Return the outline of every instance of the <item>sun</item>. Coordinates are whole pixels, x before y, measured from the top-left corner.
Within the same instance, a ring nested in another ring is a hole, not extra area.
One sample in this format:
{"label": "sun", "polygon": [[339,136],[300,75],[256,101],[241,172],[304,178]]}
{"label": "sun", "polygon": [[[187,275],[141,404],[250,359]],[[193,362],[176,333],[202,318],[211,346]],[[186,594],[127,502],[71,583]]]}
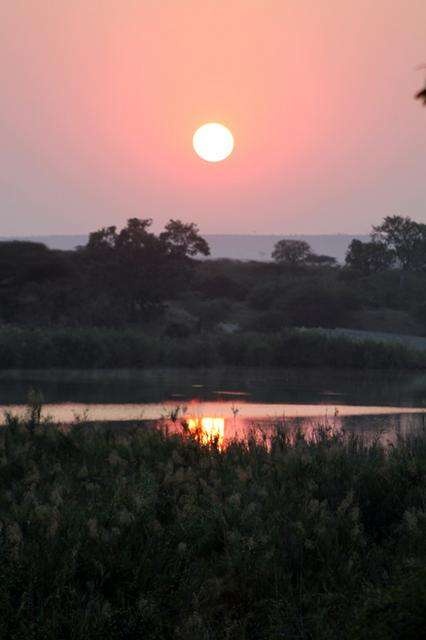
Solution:
{"label": "sun", "polygon": [[224,160],[232,153],[234,146],[234,139],[229,129],[223,125],[218,123],[206,123],[196,130],[193,137],[193,147],[198,156],[209,162],[219,162]]}

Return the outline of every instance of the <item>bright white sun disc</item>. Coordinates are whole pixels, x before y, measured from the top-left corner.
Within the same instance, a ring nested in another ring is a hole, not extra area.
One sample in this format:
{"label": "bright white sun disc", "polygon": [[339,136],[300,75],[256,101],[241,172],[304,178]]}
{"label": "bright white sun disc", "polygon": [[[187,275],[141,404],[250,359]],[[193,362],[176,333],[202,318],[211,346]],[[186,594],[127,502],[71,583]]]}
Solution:
{"label": "bright white sun disc", "polygon": [[193,137],[193,146],[196,153],[203,159],[210,162],[218,162],[224,160],[232,153],[234,146],[234,140],[230,131],[224,125],[217,123],[207,123],[200,127],[195,133]]}

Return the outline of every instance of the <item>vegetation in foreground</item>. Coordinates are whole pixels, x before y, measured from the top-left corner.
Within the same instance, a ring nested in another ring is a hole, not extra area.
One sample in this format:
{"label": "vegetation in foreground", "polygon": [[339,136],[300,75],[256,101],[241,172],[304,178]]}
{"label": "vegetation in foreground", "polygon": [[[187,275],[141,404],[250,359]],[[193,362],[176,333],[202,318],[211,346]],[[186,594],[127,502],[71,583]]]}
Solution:
{"label": "vegetation in foreground", "polygon": [[68,432],[40,420],[39,408],[34,406],[25,421],[10,417],[0,433],[1,476],[0,517],[0,636],[6,640],[52,640],[139,639],[327,639],[416,640],[424,637],[426,617],[426,434],[422,433],[385,450],[377,443],[366,448],[360,440],[319,432],[313,441],[307,441],[300,435],[292,445],[279,431],[269,445],[253,440],[232,444],[222,452],[214,445],[202,446],[189,435],[167,437],[158,431],[74,425]]}

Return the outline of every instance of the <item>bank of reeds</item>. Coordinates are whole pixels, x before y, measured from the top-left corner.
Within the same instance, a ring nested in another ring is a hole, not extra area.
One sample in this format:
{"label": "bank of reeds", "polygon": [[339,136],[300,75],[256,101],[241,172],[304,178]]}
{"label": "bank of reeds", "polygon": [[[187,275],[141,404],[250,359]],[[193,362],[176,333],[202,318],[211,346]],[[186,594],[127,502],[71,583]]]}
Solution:
{"label": "bank of reeds", "polygon": [[312,367],[319,366],[365,368],[426,368],[426,352],[400,344],[384,343],[373,339],[361,341],[344,336],[333,336],[320,333],[290,330],[269,334],[246,332],[230,335],[219,333],[194,334],[185,338],[174,338],[148,334],[136,329],[115,330],[90,328],[86,329],[57,328],[31,329],[4,327],[0,329],[0,368],[136,368],[158,366],[176,366],[205,367],[235,365],[240,366],[295,366]]}
{"label": "bank of reeds", "polygon": [[232,444],[222,452],[215,446],[204,447],[188,434],[170,436],[138,426],[130,428],[91,427],[77,424],[66,430],[42,421],[36,406],[24,421],[10,417],[0,432],[0,638],[44,640],[147,639],[229,640],[286,638],[329,640],[359,639],[390,640],[423,638],[426,621],[426,435],[422,433],[385,450],[378,442],[367,447],[358,439],[319,431],[314,439],[307,442],[301,434],[291,445],[284,432],[278,432],[269,445],[253,440]]}

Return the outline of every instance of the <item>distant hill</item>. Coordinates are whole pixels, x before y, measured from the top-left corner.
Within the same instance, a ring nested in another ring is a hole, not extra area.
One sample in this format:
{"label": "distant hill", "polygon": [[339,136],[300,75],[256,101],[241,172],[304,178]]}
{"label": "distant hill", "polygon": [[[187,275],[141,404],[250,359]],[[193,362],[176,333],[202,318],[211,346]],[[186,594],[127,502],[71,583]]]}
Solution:
{"label": "distant hill", "polygon": [[[269,259],[274,245],[277,241],[284,238],[302,240],[307,241],[315,253],[333,256],[340,262],[344,261],[346,250],[353,237],[366,242],[370,237],[365,235],[334,234],[324,235],[235,235],[216,234],[204,236],[210,245],[212,258],[229,258],[243,260],[258,260],[263,261]],[[52,249],[71,250],[77,246],[86,244],[88,235],[53,235],[51,236],[39,236],[14,238],[20,240],[30,240],[43,243]],[[2,238],[0,240],[9,240],[13,238]]]}
{"label": "distant hill", "polygon": [[211,249],[212,257],[234,258],[244,260],[266,260],[270,259],[273,248],[276,242],[284,238],[298,240],[304,240],[309,243],[315,253],[329,255],[336,258],[340,262],[344,261],[346,252],[349,244],[354,237],[367,241],[370,237],[366,235],[349,235],[338,234],[334,235],[231,235],[205,235]]}

